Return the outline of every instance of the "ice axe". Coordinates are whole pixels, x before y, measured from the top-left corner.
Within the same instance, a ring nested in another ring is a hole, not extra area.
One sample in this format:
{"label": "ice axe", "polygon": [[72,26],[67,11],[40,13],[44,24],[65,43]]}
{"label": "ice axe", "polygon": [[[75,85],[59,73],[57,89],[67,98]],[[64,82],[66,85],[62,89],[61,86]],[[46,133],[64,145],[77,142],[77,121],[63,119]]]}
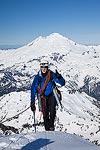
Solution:
{"label": "ice axe", "polygon": [[36,127],[35,116],[35,111],[33,112],[34,120],[34,124],[35,134],[36,132]]}

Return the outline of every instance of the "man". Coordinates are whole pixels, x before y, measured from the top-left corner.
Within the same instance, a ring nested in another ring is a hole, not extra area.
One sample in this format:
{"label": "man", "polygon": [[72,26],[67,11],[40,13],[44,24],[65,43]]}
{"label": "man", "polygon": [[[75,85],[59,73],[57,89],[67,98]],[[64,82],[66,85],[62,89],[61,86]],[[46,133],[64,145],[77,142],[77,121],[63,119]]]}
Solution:
{"label": "man", "polygon": [[61,85],[62,86],[66,85],[65,84],[65,81],[63,77],[62,78],[61,73],[60,75],[56,69],[56,73],[55,73],[48,68],[49,63],[47,63],[49,62],[45,60],[40,62],[40,69],[38,73],[34,78],[31,88],[31,110],[34,112],[36,110],[35,103],[35,97],[36,93],[38,95],[38,99],[40,104],[40,110],[42,111],[43,115],[45,130],[48,131],[53,131],[54,129],[54,122],[56,114],[56,105],[57,103],[53,93],[53,89],[55,85],[54,83],[57,83]]}

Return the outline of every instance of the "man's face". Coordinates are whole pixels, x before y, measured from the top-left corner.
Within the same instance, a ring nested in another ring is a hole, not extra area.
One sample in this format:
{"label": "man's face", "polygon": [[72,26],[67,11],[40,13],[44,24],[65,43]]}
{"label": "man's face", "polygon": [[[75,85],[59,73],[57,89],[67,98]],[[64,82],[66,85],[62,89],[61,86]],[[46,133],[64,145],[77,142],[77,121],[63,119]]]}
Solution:
{"label": "man's face", "polygon": [[44,73],[48,72],[47,71],[47,67],[43,66],[41,68],[41,72]]}

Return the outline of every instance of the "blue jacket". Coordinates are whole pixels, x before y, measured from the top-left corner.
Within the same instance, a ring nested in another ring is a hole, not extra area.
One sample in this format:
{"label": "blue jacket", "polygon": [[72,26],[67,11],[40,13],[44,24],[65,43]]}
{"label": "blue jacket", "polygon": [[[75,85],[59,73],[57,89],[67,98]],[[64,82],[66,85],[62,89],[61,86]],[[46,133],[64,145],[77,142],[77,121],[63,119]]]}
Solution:
{"label": "blue jacket", "polygon": [[[31,88],[31,102],[34,102],[35,100],[35,95],[36,95],[38,91],[38,87],[40,84],[40,88],[42,88],[44,84],[46,77],[47,76],[43,76],[41,73],[41,71],[38,72],[38,73],[34,78]],[[63,77],[61,75],[61,78],[57,78],[55,73],[51,71],[52,80],[49,81],[47,86],[44,92],[44,95],[47,96],[53,92],[54,85],[53,81],[61,85],[62,86],[66,85],[65,84],[65,81]]]}

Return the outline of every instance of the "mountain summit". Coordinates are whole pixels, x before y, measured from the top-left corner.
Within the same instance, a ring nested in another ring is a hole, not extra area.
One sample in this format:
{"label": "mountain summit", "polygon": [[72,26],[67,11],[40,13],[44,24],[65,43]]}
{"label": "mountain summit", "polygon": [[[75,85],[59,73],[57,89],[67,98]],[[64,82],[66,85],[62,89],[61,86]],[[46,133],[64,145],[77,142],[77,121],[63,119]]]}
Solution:
{"label": "mountain summit", "polygon": [[34,40],[30,43],[24,46],[12,51],[13,50],[9,50],[5,51],[0,50],[0,60],[4,65],[9,66],[16,64],[14,63],[19,63],[24,61],[25,62],[35,59],[42,56],[48,56],[48,54],[51,55],[53,53],[59,53],[63,55],[66,55],[71,52],[75,54],[76,55],[77,53],[81,55],[84,53],[85,54],[87,54],[90,50],[90,53],[94,53],[96,48],[99,54],[100,55],[99,51],[97,47],[90,47],[78,44],[71,40],[66,37],[63,36],[58,33],[53,33],[46,37],[43,37],[41,36]]}
{"label": "mountain summit", "polygon": [[[48,41],[50,43],[51,42],[51,44],[54,44],[54,43],[52,43],[52,42],[60,42],[62,45],[63,43],[71,43],[71,44],[75,44],[76,43],[66,37],[65,37],[58,33],[52,33],[52,34],[50,34],[49,36],[46,37],[43,37],[41,36],[34,40],[32,42],[27,45],[30,45],[31,46],[32,44],[35,44],[44,40]],[[55,44],[56,44],[56,43]]]}

